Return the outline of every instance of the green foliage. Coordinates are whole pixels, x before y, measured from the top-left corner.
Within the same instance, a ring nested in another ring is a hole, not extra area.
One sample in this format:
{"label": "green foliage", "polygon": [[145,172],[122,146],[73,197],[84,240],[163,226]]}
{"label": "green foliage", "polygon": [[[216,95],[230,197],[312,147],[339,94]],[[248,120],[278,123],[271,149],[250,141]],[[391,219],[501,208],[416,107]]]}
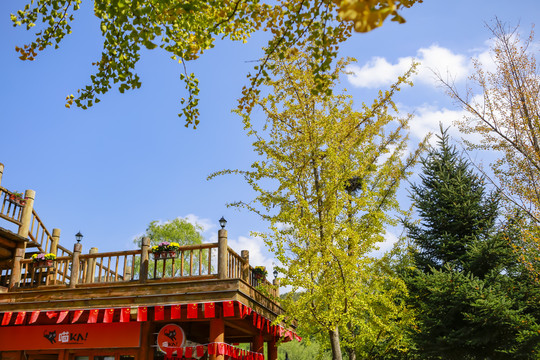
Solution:
{"label": "green foliage", "polygon": [[[393,338],[390,347],[400,347],[400,335],[395,333],[394,321],[411,322],[398,295],[407,290],[403,282],[385,269],[382,262],[367,255],[384,237],[385,225],[396,222],[388,212],[398,209],[395,193],[401,180],[406,176],[419,155],[417,150],[407,157],[407,126],[410,116],[399,118],[392,114],[397,110],[391,98],[407,80],[411,70],[387,91],[382,91],[371,105],[363,104],[361,111],[353,109],[352,98],[346,94],[326,95],[313,90],[319,85],[309,55],[292,51],[283,59],[273,59],[272,78],[263,83],[270,88],[269,96],[254,100],[268,118],[262,130],[252,126],[249,110],[241,113],[249,135],[254,138],[253,148],[262,158],[252,164],[250,171],[228,170],[213,174],[241,174],[258,195],[251,203],[238,202],[233,205],[254,211],[270,222],[270,232],[259,234],[280,261],[281,285],[291,286],[292,290],[281,302],[290,316],[305,326],[318,341],[327,344],[329,333],[333,343],[333,359],[341,359],[340,343],[363,353],[369,345]],[[338,79],[348,61],[339,61],[331,72],[324,74],[329,79]]]}
{"label": "green foliage", "polygon": [[[286,0],[262,2],[258,0],[233,1],[213,0],[93,0],[95,16],[100,19],[100,27],[104,41],[101,56],[93,64],[98,68],[90,78],[90,84],[79,90],[77,97],[68,94],[65,106],[70,107],[73,103],[84,109],[92,106],[115,85],[122,94],[126,90],[139,88],[141,83],[135,68],[143,49],[152,50],[160,48],[183,65],[183,73],[180,78],[185,84],[189,97],[181,100],[183,108],[179,116],[185,117],[187,126],[195,127],[199,124],[198,97],[199,91],[198,80],[193,73],[188,73],[186,62],[196,60],[204,51],[213,47],[217,37],[246,42],[252,33],[262,29],[271,33],[273,37],[265,50],[265,57],[255,69],[255,76],[248,75],[250,86],[244,89],[240,108],[250,108],[254,104],[253,97],[259,94],[257,87],[266,79],[274,64],[268,60],[274,55],[281,58],[293,46],[308,44],[313,57],[311,62],[318,83],[314,90],[326,92],[329,83],[323,75],[336,56],[339,44],[348,38],[353,30],[365,32],[381,25],[389,15],[392,21],[405,22],[400,11],[422,0],[314,0],[308,1]],[[16,48],[22,60],[34,60],[38,52],[50,46],[57,48],[62,39],[72,31],[70,23],[74,20],[74,14],[80,7],[82,0],[33,0],[11,17],[14,26],[25,26],[27,31],[37,25],[36,38],[29,44]]]}
{"label": "green foliage", "polygon": [[412,186],[412,195],[420,217],[420,223],[405,223],[408,234],[414,245],[413,255],[417,268],[410,266],[402,268],[409,290],[409,302],[417,312],[417,328],[410,332],[419,359],[536,359],[540,338],[538,320],[538,288],[513,251],[512,244],[519,241],[520,232],[512,222],[499,226],[495,223],[499,213],[497,194],[486,192],[483,179],[470,170],[470,166],[449,143],[448,133],[442,131],[437,148],[431,150],[423,162],[422,184]]}
{"label": "green foliage", "polygon": [[[181,245],[188,245],[201,244],[203,240],[201,233],[203,229],[199,224],[193,225],[185,219],[179,218],[163,222],[161,221],[152,221],[148,226],[144,235],[145,237],[149,237],[151,241],[151,245],[158,245],[162,242],[175,242]],[[133,241],[140,246],[142,236]]]}
{"label": "green foliage", "polygon": [[[134,243],[140,247],[143,236],[150,238],[150,247],[159,246],[160,243],[166,242],[179,244],[180,246],[187,245],[193,245],[202,244],[203,240],[202,232],[203,228],[199,225],[188,222],[187,219],[177,218],[165,222],[159,221],[152,221],[148,226],[144,235],[134,239]],[[175,268],[175,274],[172,274],[172,263],[168,262],[164,271],[161,266],[157,266],[156,271],[156,276],[177,276],[182,271],[187,271],[184,269],[180,269],[178,263]],[[208,256],[204,253],[202,265],[204,269],[208,269]],[[150,261],[149,266],[149,273],[153,274],[156,265],[154,261]],[[189,265],[189,254],[184,254],[184,262]],[[198,257],[194,259],[194,267],[198,269]],[[137,263],[135,269],[139,268]]]}
{"label": "green foliage", "polygon": [[280,344],[278,350],[278,360],[322,360],[331,359],[331,353],[327,350],[325,351],[319,343],[312,340],[307,339],[303,339],[302,342],[291,341],[289,342]]}
{"label": "green foliage", "polygon": [[495,221],[498,214],[498,198],[495,193],[485,194],[484,180],[473,173],[467,161],[458,156],[457,150],[449,144],[447,135],[444,131],[437,148],[430,150],[429,155],[422,161],[423,171],[420,176],[422,181],[421,185],[411,185],[411,195],[419,214],[421,221],[419,225],[407,224],[408,236],[415,241],[419,249],[416,260],[418,265],[425,272],[431,267],[440,268],[447,264],[462,270],[468,256],[469,246],[477,240],[481,242],[490,237],[494,229]]}

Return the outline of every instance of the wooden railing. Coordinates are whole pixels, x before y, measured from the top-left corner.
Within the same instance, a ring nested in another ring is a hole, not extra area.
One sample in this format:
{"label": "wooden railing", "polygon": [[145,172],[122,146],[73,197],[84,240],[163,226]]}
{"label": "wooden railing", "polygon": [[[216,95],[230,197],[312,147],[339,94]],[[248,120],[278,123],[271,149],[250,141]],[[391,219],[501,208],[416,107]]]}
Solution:
{"label": "wooden railing", "polygon": [[40,267],[30,259],[25,259],[21,260],[21,278],[18,284],[18,288],[32,288],[40,286],[49,286],[69,285],[71,278],[71,273],[72,257],[57,257],[52,267]]}
{"label": "wooden railing", "polygon": [[[50,249],[52,241],[52,236],[46,228],[34,209],[32,209],[32,213],[30,225],[29,232],[28,236],[33,242],[37,244],[39,251],[44,252],[49,252],[46,250]],[[66,253],[61,255],[67,255]]]}
{"label": "wooden railing", "polygon": [[266,291],[268,291],[271,296],[278,297],[279,293],[278,289],[271,283],[266,279],[261,279],[256,276],[253,271],[254,268],[243,258],[235,252],[230,248],[228,248],[227,261],[228,264],[227,269],[228,270],[227,275],[228,278],[238,278],[242,279],[246,282],[253,287],[264,287]]}
{"label": "wooden railing", "polygon": [[0,198],[2,202],[0,210],[0,218],[1,218],[17,225],[21,226],[21,219],[23,206],[22,206],[17,203],[10,200],[10,195],[13,193],[2,187],[0,187]]}
{"label": "wooden railing", "polygon": [[11,268],[0,268],[0,286],[7,287],[8,287],[10,278],[11,276]]}
{"label": "wooden railing", "polygon": [[141,250],[137,250],[123,251],[117,252],[97,253],[80,255],[81,270],[78,284],[105,283],[126,281],[130,281],[138,278],[139,270],[140,266]]}
{"label": "wooden railing", "polygon": [[217,243],[210,243],[208,244],[182,246],[177,253],[178,258],[162,259],[157,259],[153,256],[150,264],[149,279],[175,278],[208,276],[217,275]]}
{"label": "wooden railing", "polygon": [[[55,259],[52,266],[47,268],[39,267],[30,259],[20,259],[21,276],[15,287],[19,289],[53,286],[61,286],[78,287],[93,284],[118,283],[134,281],[138,282],[168,280],[186,280],[226,278],[233,279],[242,279],[254,287],[263,287],[270,295],[277,296],[277,289],[265,279],[257,279],[253,273],[253,269],[246,260],[231,249],[227,247],[226,255],[227,259],[226,276],[221,278],[218,273],[218,243],[183,246],[177,251],[178,257],[165,259],[155,258],[150,251],[149,246],[142,245],[141,249],[115,252],[80,254],[80,244],[75,246],[75,252],[68,256],[60,256]],[[11,273],[0,273],[0,280],[8,281]],[[78,259],[78,271],[73,270],[73,259]],[[148,262],[148,266],[142,266],[143,257]],[[146,270],[146,274],[141,273]]]}
{"label": "wooden railing", "polygon": [[227,258],[228,268],[228,278],[245,278],[241,275],[243,274],[244,263],[245,263],[244,259],[230,248],[228,248],[228,254]]}

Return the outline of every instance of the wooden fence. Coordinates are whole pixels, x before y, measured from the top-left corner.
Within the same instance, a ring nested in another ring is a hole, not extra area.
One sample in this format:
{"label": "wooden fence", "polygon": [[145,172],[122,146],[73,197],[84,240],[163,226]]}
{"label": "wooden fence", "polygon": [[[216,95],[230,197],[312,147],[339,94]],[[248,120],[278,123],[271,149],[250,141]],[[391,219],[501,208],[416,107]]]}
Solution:
{"label": "wooden fence", "polygon": [[[21,275],[15,289],[22,289],[51,286],[78,287],[95,284],[158,281],[175,281],[220,278],[218,272],[218,243],[181,246],[174,258],[160,258],[152,254],[149,247],[143,245],[141,249],[124,251],[112,252],[81,254],[75,250],[70,256],[58,256],[50,267],[42,267],[31,259],[24,259],[20,261]],[[253,269],[246,260],[227,247],[227,269],[225,278],[232,279],[242,279],[254,287],[266,287],[270,294],[277,296],[277,290],[265,279],[257,279],[253,274]],[[73,272],[73,261],[76,257],[78,261],[77,271]],[[148,266],[142,266],[144,258]]]}
{"label": "wooden fence", "polygon": [[20,204],[11,200],[10,198],[13,193],[6,189],[0,186],[0,197],[1,201],[0,216],[3,219],[20,226],[21,224],[21,219],[23,206]]}

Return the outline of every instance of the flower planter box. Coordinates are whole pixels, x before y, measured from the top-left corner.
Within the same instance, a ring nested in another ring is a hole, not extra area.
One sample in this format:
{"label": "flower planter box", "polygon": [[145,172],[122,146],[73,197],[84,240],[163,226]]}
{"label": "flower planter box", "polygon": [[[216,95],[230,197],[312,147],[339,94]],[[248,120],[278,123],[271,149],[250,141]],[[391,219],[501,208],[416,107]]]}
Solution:
{"label": "flower planter box", "polygon": [[159,259],[171,259],[178,258],[179,254],[178,252],[174,251],[164,251],[160,252],[153,252],[154,259],[158,260]]}
{"label": "flower planter box", "polygon": [[26,202],[26,200],[21,197],[17,196],[10,194],[12,195],[6,196],[7,201],[9,201],[9,202],[19,206],[24,206]]}
{"label": "flower planter box", "polygon": [[41,261],[36,261],[33,263],[35,267],[40,268],[48,268],[53,266],[54,264],[54,260],[39,260]]}

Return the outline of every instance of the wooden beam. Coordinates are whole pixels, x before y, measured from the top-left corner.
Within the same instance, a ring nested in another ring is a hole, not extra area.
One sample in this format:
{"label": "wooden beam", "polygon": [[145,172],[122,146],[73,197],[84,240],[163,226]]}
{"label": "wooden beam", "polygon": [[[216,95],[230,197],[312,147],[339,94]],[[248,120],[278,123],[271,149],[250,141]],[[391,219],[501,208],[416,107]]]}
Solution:
{"label": "wooden beam", "polygon": [[15,248],[17,244],[15,241],[5,238],[0,235],[0,245],[1,247],[14,249]]}
{"label": "wooden beam", "polygon": [[11,250],[1,247],[0,248],[0,259],[11,259],[13,256],[13,252]]}
{"label": "wooden beam", "polygon": [[225,325],[241,332],[247,334],[245,335],[253,336],[254,332],[259,330],[254,327],[250,321],[244,321],[244,323],[240,325],[236,323],[231,321],[227,321],[226,323],[225,321]]}

